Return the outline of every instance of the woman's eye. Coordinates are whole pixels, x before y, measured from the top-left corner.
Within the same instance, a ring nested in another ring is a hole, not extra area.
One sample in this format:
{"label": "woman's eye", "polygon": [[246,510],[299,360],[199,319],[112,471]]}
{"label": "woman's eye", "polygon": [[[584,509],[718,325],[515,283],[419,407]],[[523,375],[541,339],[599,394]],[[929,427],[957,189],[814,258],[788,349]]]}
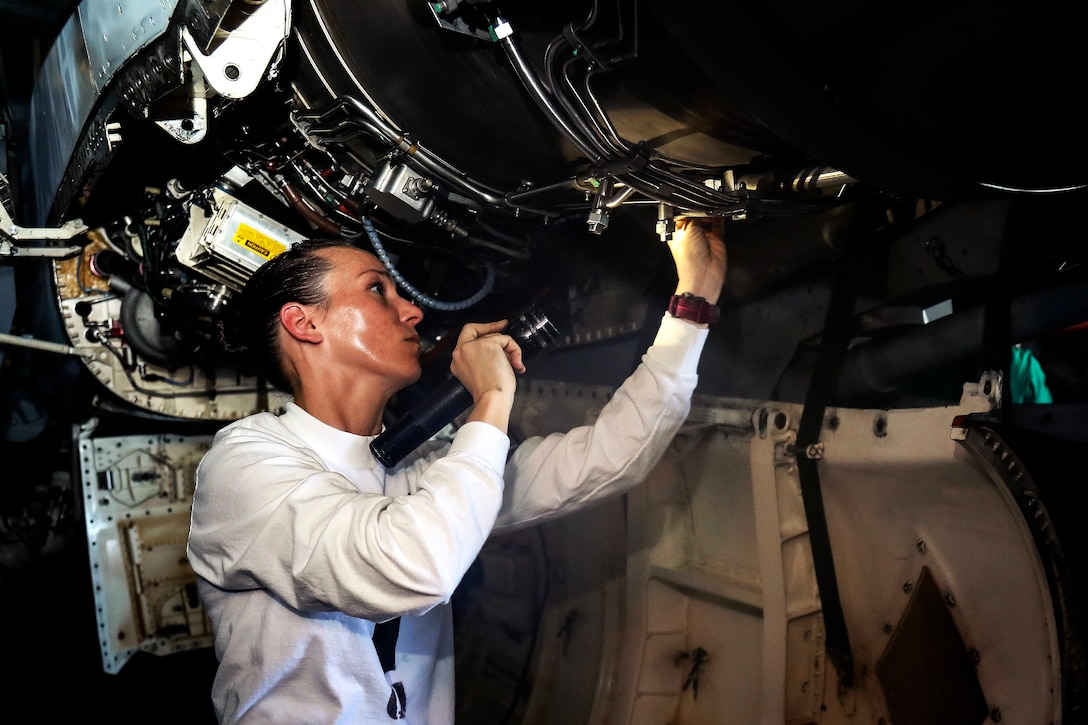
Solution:
{"label": "woman's eye", "polygon": [[384,285],[380,282],[375,282],[367,288],[372,291],[377,291],[379,294],[384,296],[385,292]]}

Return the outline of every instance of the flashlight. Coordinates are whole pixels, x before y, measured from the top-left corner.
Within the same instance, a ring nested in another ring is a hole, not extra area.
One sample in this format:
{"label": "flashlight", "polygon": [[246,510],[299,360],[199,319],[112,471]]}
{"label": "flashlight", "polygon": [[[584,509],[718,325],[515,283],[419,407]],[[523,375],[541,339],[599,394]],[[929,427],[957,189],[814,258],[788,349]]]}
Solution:
{"label": "flashlight", "polygon": [[[388,469],[394,467],[405,457],[471,406],[473,401],[470,393],[456,377],[449,380],[423,405],[409,411],[394,424],[377,436],[370,444],[371,451],[379,462]],[[529,308],[503,329],[502,333],[511,336],[520,345],[524,360],[553,346],[561,339],[557,328],[540,309],[534,306]]]}

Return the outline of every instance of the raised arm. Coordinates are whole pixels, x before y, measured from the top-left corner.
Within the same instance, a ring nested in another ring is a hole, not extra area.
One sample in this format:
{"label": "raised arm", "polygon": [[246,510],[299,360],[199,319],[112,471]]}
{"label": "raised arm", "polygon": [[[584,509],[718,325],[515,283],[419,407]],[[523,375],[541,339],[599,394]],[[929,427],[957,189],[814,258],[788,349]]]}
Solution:
{"label": "raised arm", "polygon": [[[520,444],[506,467],[504,501],[496,524],[501,530],[539,522],[577,509],[593,501],[617,495],[640,483],[658,462],[687,416],[697,380],[697,363],[708,334],[708,324],[672,316],[663,312],[661,327],[639,366],[615,393],[592,425],[580,426],[566,432],[531,438]],[[725,279],[726,255],[721,220],[683,220],[669,245],[677,270],[677,294],[689,293],[716,305]]]}

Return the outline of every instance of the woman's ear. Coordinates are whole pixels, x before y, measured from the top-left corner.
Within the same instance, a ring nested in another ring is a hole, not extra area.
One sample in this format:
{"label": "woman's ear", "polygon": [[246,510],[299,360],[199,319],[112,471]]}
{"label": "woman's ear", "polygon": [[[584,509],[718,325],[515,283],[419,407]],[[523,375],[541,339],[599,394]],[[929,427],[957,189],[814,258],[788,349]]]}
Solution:
{"label": "woman's ear", "polygon": [[281,308],[279,316],[281,323],[287,332],[295,339],[305,342],[316,343],[322,341],[322,335],[313,323],[310,317],[310,309],[297,303],[288,303]]}

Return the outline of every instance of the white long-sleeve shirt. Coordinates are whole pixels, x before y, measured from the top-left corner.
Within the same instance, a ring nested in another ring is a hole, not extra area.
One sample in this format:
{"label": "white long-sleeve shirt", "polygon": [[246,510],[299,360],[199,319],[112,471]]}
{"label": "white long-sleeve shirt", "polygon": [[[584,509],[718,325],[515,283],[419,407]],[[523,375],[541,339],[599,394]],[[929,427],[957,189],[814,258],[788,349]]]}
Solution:
{"label": "white long-sleeve shirt", "polygon": [[407,724],[448,725],[454,721],[453,629],[450,597],[493,530],[529,525],[622,492],[641,481],[660,458],[687,415],[706,331],[665,315],[654,342],[635,371],[614,394],[593,425],[524,441],[508,459],[509,437],[482,421],[463,424],[448,447],[428,444],[394,469],[385,470],[370,453],[371,436],[358,436],[328,426],[291,403],[283,414],[258,413],[222,428],[197,470],[188,553],[213,630],[219,665],[211,694],[220,722],[273,724],[388,723],[391,686],[372,643],[374,623],[401,617],[392,681],[403,684]]}

